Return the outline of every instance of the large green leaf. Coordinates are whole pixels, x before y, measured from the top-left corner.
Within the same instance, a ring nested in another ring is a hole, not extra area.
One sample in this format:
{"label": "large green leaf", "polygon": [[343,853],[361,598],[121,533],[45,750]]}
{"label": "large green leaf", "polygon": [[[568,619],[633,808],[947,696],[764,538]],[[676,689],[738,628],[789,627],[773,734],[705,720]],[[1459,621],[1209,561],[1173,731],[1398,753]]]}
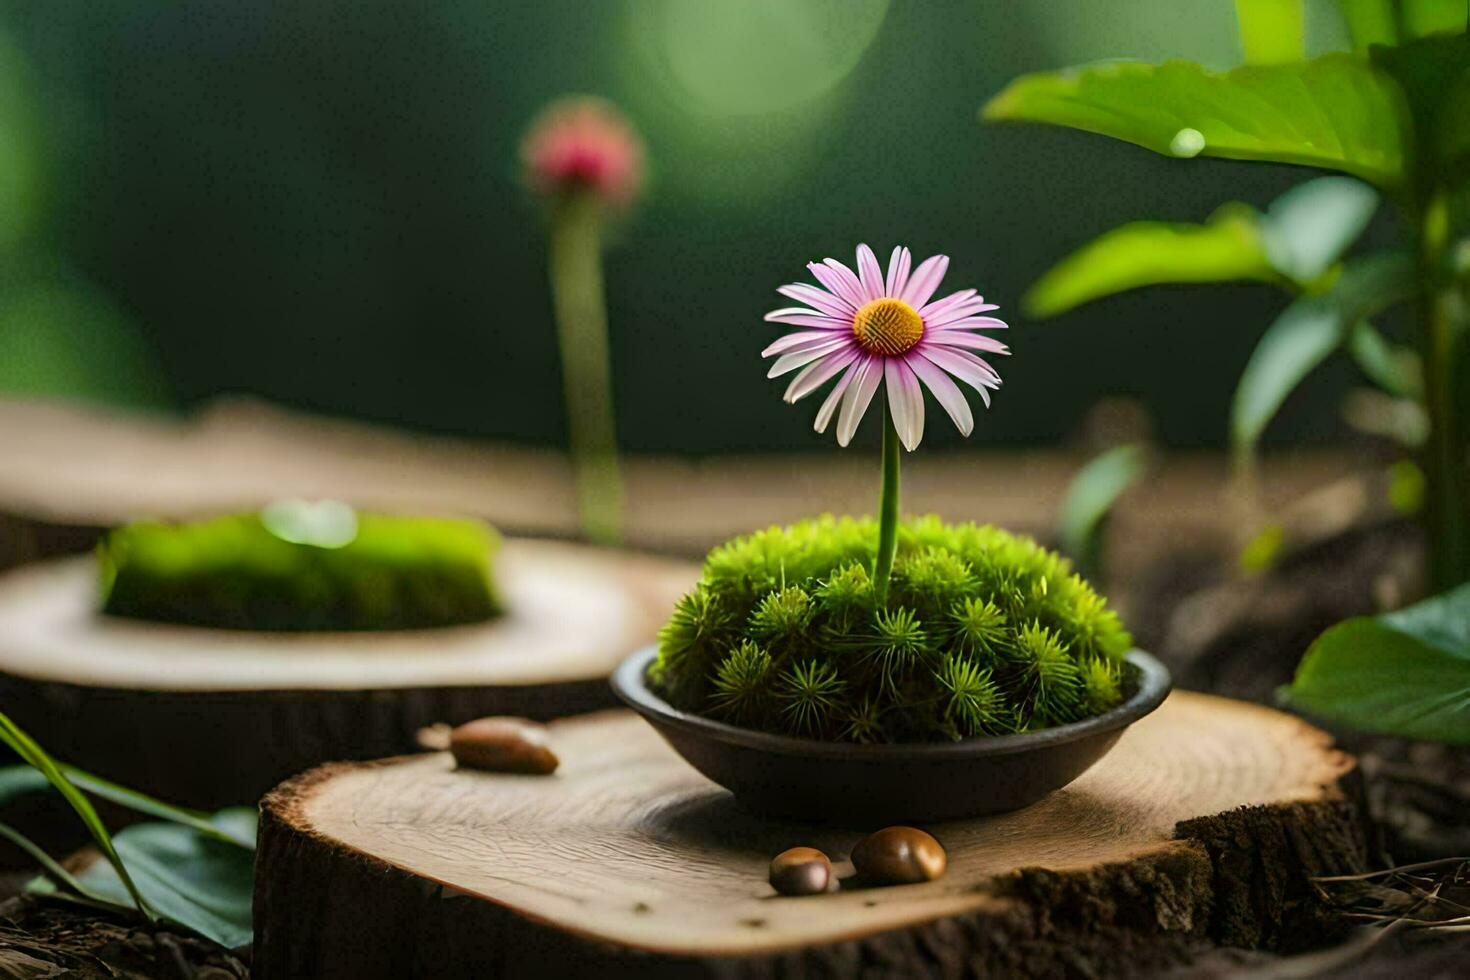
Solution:
{"label": "large green leaf", "polygon": [[1393,253],[1366,257],[1347,264],[1334,284],[1324,293],[1297,300],[1272,323],[1256,346],[1238,383],[1232,406],[1231,436],[1238,449],[1251,449],[1289,394],[1317,366],[1347,341],[1350,329],[1361,320],[1410,295],[1413,285],[1413,268],[1408,256]]}
{"label": "large green leaf", "polygon": [[1296,61],[1304,58],[1304,21],[1303,0],[1234,0],[1242,49],[1246,62],[1254,64],[1272,64]]}
{"label": "large green leaf", "polygon": [[1398,41],[1397,19],[1393,0],[1337,0],[1356,50],[1364,52],[1373,44],[1393,45]]}
{"label": "large green leaf", "polygon": [[[163,917],[232,949],[251,941],[251,912],[253,852],[175,823],[143,823],[123,829],[114,838],[116,848],[149,905]],[[76,876],[86,895],[129,908],[137,907],[112,866],[99,860]],[[247,808],[222,811],[215,817],[239,834],[253,827],[254,811]],[[55,886],[43,878],[28,885],[33,891],[51,892]]]}
{"label": "large green leaf", "polygon": [[1469,584],[1394,613],[1348,620],[1328,630],[1315,641],[1300,664],[1293,683],[1285,693],[1291,705],[1328,720],[1373,732],[1470,745],[1470,588]]}
{"label": "large green leaf", "polygon": [[1269,281],[1276,278],[1259,233],[1256,213],[1246,205],[1230,204],[1219,208],[1204,225],[1145,221],[1129,223],[1104,234],[1062,260],[1034,284],[1022,300],[1028,314],[1037,318],[1057,315],[1086,302],[1126,290],[1155,284],[1214,282],[1245,279]]}
{"label": "large green leaf", "polygon": [[[1462,184],[1470,177],[1470,33],[1428,36],[1396,47],[1375,47],[1372,53],[1375,64],[1398,83],[1406,98],[1420,148],[1418,154],[1419,179],[1425,187],[1440,184],[1454,186]],[[1463,31],[1466,4],[1459,3],[1460,24]]]}
{"label": "large green leaf", "polygon": [[1360,57],[1336,52],[1302,63],[1283,65],[1247,65],[1221,74],[1182,60],[1155,65],[1125,62],[1105,63],[1059,72],[1027,75],[1015,80],[983,108],[983,118],[1057,124],[1126,140],[1163,154],[1182,157],[1201,155],[1310,165],[1347,172],[1381,187],[1395,187],[1402,178],[1410,139],[1398,91],[1391,79]]}
{"label": "large green leaf", "polygon": [[1307,181],[1284,193],[1273,202],[1259,221],[1262,242],[1272,264],[1282,275],[1303,286],[1317,281],[1363,233],[1378,207],[1379,197],[1373,188],[1351,177],[1329,176]]}
{"label": "large green leaf", "polygon": [[1417,38],[1442,33],[1456,33],[1465,31],[1467,26],[1467,3],[1463,0],[1399,0],[1401,21],[1405,38]]}

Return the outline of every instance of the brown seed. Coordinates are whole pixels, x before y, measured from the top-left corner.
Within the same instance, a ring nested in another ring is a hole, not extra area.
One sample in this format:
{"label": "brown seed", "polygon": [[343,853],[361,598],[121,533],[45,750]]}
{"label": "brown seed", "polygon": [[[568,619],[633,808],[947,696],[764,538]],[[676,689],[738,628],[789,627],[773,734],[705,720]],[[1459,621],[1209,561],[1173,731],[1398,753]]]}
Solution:
{"label": "brown seed", "polygon": [[826,855],[819,850],[808,847],[794,847],[782,852],[771,861],[769,871],[769,882],[778,893],[791,896],[821,894],[827,892],[832,882],[832,866]]}
{"label": "brown seed", "polygon": [[941,844],[930,834],[913,827],[893,826],[876,832],[863,839],[852,849],[851,860],[862,882],[873,885],[909,884],[933,880],[943,875],[947,865],[947,855]]}
{"label": "brown seed", "polygon": [[545,726],[517,717],[487,717],[468,722],[453,729],[449,737],[449,748],[459,766],[490,771],[544,775],[554,772],[560,761],[549,747]]}

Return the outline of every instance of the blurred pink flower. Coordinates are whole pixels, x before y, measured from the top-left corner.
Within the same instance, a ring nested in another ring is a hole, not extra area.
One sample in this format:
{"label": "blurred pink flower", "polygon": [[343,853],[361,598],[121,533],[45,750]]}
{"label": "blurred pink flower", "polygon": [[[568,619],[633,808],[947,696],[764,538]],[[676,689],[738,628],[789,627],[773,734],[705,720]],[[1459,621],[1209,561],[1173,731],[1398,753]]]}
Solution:
{"label": "blurred pink flower", "polygon": [[635,200],[643,184],[644,146],[629,120],[611,102],[591,96],[572,96],[556,101],[542,111],[532,123],[520,148],[527,182],[536,193],[552,195],[583,188],[593,191],[604,203],[625,207]]}
{"label": "blurred pink flower", "polygon": [[802,367],[784,395],[792,403],[842,374],[818,412],[814,429],[823,433],[841,404],[836,436],[840,445],[848,445],[879,386],[884,381],[894,427],[904,447],[911,452],[920,444],[924,427],[923,383],[966,437],[974,429],[971,408],[952,376],[974,388],[988,408],[990,389],[998,389],[1002,381],[994,368],[974,351],[1004,355],[1010,353],[1003,343],[973,331],[1007,327],[1003,320],[977,315],[998,308],[969,288],[930,302],[948,268],[948,256],[932,256],[910,272],[912,256],[906,247],[894,248],[885,278],[873,251],[864,243],[857,248],[857,273],[831,257],[807,267],[823,288],[799,283],[781,287],[778,292],[807,306],[780,309],[767,314],[764,320],[807,328],[784,336],[761,352],[763,357],[778,356],[767,376],[774,378]]}

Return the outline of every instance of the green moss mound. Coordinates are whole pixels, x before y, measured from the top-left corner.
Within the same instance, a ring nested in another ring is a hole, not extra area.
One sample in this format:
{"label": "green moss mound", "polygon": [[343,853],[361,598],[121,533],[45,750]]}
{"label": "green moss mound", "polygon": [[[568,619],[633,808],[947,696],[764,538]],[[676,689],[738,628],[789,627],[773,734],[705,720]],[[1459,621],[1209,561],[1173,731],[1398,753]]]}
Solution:
{"label": "green moss mound", "polygon": [[877,603],[871,577],[878,536],[876,521],[825,517],[784,528],[775,527],[730,541],[708,554],[700,583],[681,600],[659,637],[661,650],[648,676],[653,688],[677,708],[760,730],[838,741],[903,742],[947,740],[1030,731],[1089,718],[1119,705],[1131,683],[1123,658],[1133,642],[1114,611],[1061,557],[1030,540],[990,526],[948,525],[933,517],[909,520],[900,527],[899,546],[886,603]]}
{"label": "green moss mound", "polygon": [[107,614],[162,622],[234,629],[297,631],[412,629],[479,622],[497,615],[501,608],[492,577],[491,559],[500,542],[497,534],[483,523],[469,520],[353,514],[347,509],[349,539],[326,546],[295,540],[253,513],[182,524],[138,523],[113,531],[99,547],[101,606]]}

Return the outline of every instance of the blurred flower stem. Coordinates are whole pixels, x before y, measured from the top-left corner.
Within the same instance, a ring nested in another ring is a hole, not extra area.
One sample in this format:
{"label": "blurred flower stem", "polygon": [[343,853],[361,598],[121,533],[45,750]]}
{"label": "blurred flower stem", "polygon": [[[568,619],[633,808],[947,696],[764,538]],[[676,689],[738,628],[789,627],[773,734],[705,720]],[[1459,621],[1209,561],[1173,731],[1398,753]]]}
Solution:
{"label": "blurred flower stem", "polygon": [[604,545],[621,544],[624,491],[618,458],[602,262],[604,208],[591,192],[584,191],[565,195],[552,210],[549,246],[550,281],[561,359],[568,431],[583,530],[589,541]]}

